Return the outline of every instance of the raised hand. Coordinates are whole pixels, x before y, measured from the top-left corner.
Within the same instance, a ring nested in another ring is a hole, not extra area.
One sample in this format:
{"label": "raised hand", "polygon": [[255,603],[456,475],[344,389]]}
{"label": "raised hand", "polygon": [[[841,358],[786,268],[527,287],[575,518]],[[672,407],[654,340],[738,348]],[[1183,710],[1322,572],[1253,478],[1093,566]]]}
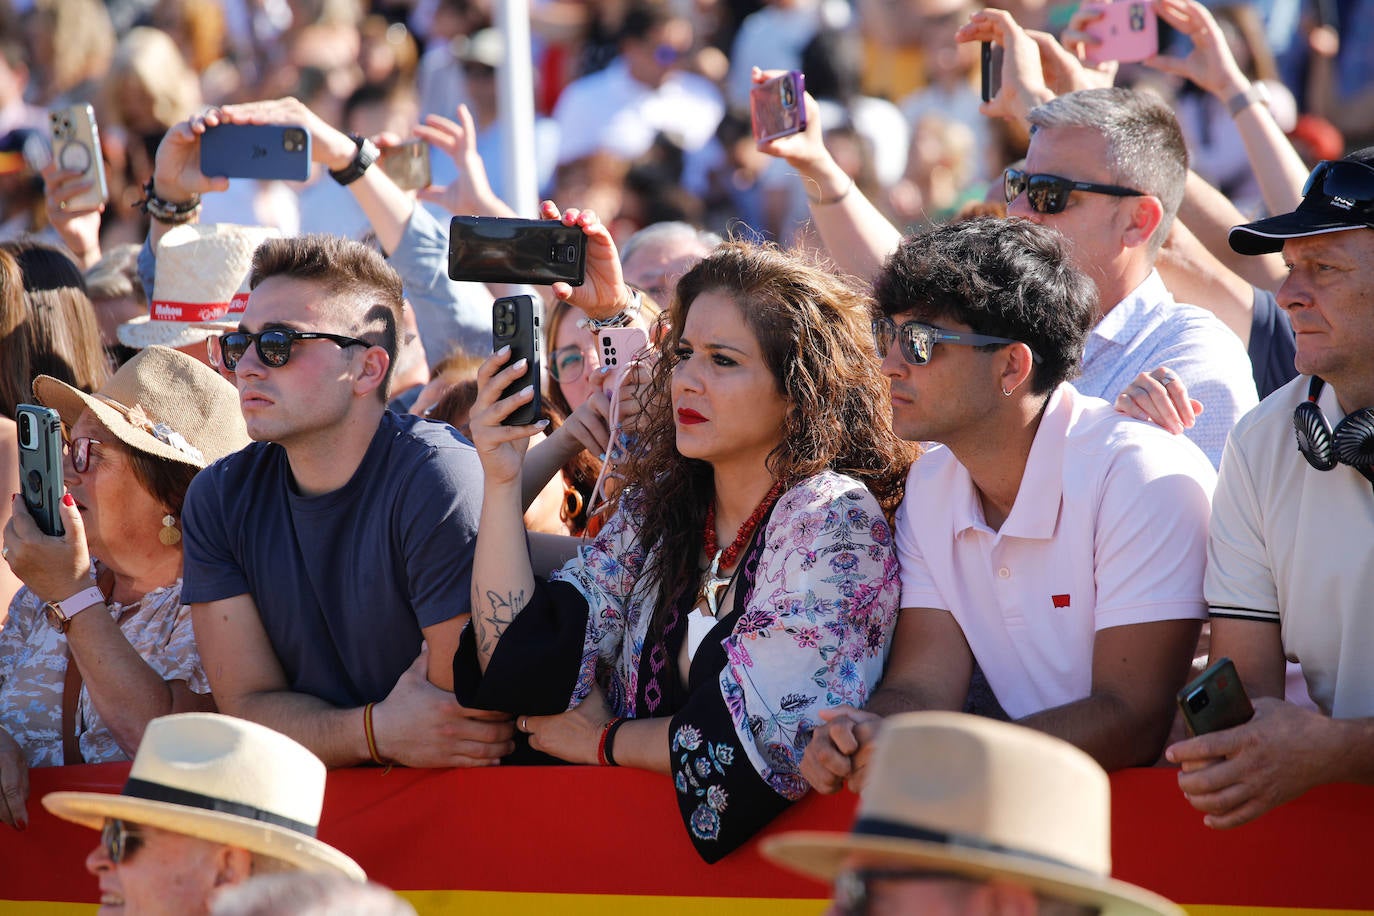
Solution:
{"label": "raised hand", "polygon": [[504,426],[501,421],[533,399],[533,388],[528,387],[507,398],[501,399],[501,393],[527,370],[527,363],[524,357],[507,366],[512,351],[507,345],[483,362],[477,372],[478,392],[469,414],[470,436],[478,452],[487,484],[503,484],[519,481],[525,452],[529,438],[547,426],[547,420],[542,419],[533,424],[522,426]]}
{"label": "raised hand", "polygon": [[545,219],[557,219],[567,226],[579,226],[587,237],[585,282],[580,287],[573,287],[563,282],[554,283],[552,287],[555,296],[579,308],[591,318],[602,319],[616,315],[629,307],[632,298],[629,287],[624,282],[618,252],[609,230],[591,210],[570,209],[562,212],[553,201],[546,200],[540,204],[540,216]]}

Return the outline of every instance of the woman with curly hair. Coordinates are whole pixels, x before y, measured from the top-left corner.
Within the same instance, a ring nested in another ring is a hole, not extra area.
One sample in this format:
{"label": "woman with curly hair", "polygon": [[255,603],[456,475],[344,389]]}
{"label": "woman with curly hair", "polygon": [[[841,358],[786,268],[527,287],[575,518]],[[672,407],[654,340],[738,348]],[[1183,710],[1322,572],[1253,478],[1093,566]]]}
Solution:
{"label": "woman with curly hair", "polygon": [[773,248],[735,242],[724,244],[681,278],[667,323],[639,427],[615,513],[601,532],[545,584],[532,576],[520,521],[520,478],[525,441],[537,428],[500,425],[530,394],[498,400],[500,391],[524,368],[499,351],[481,367],[471,430],[485,469],[485,492],[473,573],[473,619],[455,660],[456,689],[461,703],[512,712],[531,747],[570,762],[639,767],[671,776],[688,833],[702,857],[713,862],[740,845],[808,789],[798,766],[819,712],[842,703],[864,704],[881,674],[900,599],[897,566],[885,510],[895,509],[914,450],[892,433],[886,384],[875,358],[866,299],[844,279]]}

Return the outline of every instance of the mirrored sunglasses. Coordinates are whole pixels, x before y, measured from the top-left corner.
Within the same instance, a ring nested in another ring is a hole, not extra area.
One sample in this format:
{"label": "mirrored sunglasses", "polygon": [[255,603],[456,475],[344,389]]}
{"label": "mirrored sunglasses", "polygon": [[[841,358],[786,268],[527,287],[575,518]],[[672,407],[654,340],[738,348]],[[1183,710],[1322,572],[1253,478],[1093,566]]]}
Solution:
{"label": "mirrored sunglasses", "polygon": [[[879,357],[885,358],[894,342],[899,343],[904,359],[914,365],[925,365],[930,361],[934,345],[944,343],[974,347],[1004,346],[1020,342],[1013,339],[967,332],[949,331],[920,321],[910,320],[897,325],[888,316],[872,320],[872,330]],[[1032,357],[1035,362],[1041,362],[1041,357],[1032,350]]]}
{"label": "mirrored sunglasses", "polygon": [[101,842],[108,857],[115,864],[123,863],[131,857],[143,843],[143,838],[137,827],[119,819],[106,819],[101,831]]}
{"label": "mirrored sunglasses", "polygon": [[345,349],[355,346],[368,347],[373,346],[366,341],[351,337],[320,332],[305,332],[287,328],[278,328],[256,333],[237,331],[226,333],[219,336],[221,357],[224,367],[231,371],[235,371],[239,361],[246,353],[250,345],[254,345],[258,359],[266,366],[278,368],[286,365],[290,358],[293,344],[297,341],[321,339],[330,341]]}
{"label": "mirrored sunglasses", "polygon": [[1142,192],[1122,186],[1079,181],[1048,174],[1029,174],[1019,169],[1009,168],[1004,171],[1004,197],[1008,205],[1024,192],[1027,196],[1027,201],[1033,211],[1042,214],[1057,214],[1066,209],[1072,191],[1081,191],[1119,197],[1136,196],[1145,196]]}

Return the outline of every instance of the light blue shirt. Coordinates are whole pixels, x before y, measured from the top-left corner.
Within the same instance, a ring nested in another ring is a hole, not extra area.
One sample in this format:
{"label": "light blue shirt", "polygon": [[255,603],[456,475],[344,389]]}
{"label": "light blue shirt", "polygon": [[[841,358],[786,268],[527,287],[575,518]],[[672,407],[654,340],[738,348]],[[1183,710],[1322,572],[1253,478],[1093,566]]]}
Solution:
{"label": "light blue shirt", "polygon": [[1240,339],[1209,311],[1176,302],[1156,270],[1099,321],[1086,341],[1082,375],[1072,382],[1080,392],[1112,401],[1141,373],[1166,365],[1186,382],[1190,396],[1204,404],[1204,411],[1186,435],[1206,453],[1214,468],[1218,467],[1227,438],[1236,421],[1258,403],[1250,360]]}

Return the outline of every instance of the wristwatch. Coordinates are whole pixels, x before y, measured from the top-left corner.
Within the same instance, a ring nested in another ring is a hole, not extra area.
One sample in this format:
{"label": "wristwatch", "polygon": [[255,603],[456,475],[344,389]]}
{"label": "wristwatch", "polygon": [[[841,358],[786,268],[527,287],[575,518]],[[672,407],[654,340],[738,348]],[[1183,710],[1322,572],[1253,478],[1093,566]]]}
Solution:
{"label": "wristwatch", "polygon": [[59,602],[46,602],[42,609],[49,623],[60,633],[64,634],[68,631],[72,618],[84,610],[105,602],[103,594],[98,587],[93,586]]}
{"label": "wristwatch", "polygon": [[368,138],[355,134],[348,134],[349,138],[353,140],[357,146],[357,152],[351,163],[343,169],[329,171],[330,176],[342,186],[346,186],[361,177],[368,168],[376,161],[380,154],[379,150]]}
{"label": "wristwatch", "polygon": [[1234,118],[1251,105],[1257,103],[1268,107],[1272,100],[1272,95],[1264,83],[1256,81],[1251,83],[1247,89],[1232,96],[1226,103],[1229,114]]}

